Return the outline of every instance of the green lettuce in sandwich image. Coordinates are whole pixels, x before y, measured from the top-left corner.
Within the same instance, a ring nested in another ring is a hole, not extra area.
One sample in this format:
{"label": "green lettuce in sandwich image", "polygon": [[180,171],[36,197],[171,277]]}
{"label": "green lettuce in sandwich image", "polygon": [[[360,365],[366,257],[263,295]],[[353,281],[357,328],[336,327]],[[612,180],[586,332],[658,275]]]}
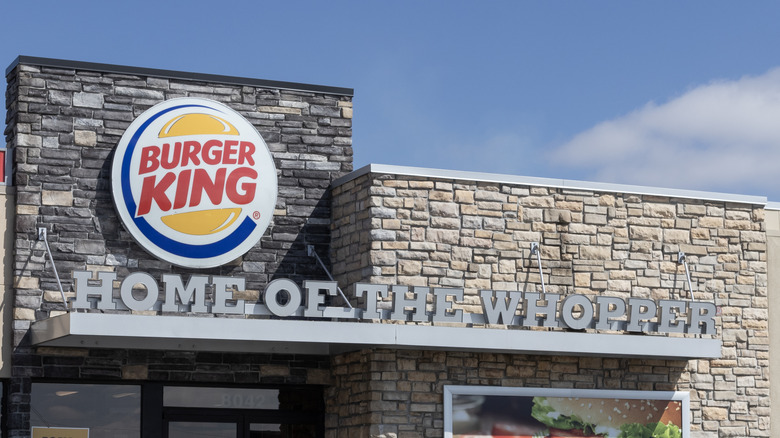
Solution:
{"label": "green lettuce in sandwich image", "polygon": [[681,429],[674,423],[681,424],[680,402],[661,400],[606,399],[554,397],[534,397],[531,416],[549,428],[549,437],[630,438],[681,438]]}

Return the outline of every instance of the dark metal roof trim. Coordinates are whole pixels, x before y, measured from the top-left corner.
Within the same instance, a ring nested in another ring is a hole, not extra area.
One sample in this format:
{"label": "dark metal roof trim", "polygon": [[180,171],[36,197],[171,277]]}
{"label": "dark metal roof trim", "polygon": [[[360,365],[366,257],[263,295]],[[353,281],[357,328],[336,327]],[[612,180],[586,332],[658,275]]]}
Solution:
{"label": "dark metal roof trim", "polygon": [[27,56],[19,55],[6,70],[7,77],[18,64],[25,64],[38,66],[103,72],[111,73],[150,76],[174,79],[188,80],[220,83],[224,84],[270,88],[349,96],[354,96],[354,89],[346,88],[316,85],[240,77],[197,73],[117,65],[66,60]]}

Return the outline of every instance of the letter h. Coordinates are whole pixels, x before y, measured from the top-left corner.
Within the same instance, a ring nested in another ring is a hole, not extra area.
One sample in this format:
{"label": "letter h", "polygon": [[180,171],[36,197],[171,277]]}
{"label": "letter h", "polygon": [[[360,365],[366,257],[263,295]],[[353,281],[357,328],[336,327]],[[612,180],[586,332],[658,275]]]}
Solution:
{"label": "letter h", "polygon": [[89,282],[93,276],[92,272],[88,271],[74,271],[73,276],[75,283],[76,298],[71,306],[75,309],[88,309],[92,307],[91,303],[97,301],[96,308],[102,310],[111,310],[116,309],[116,304],[113,300],[113,282],[117,276],[115,272],[97,272],[97,281],[98,285],[90,285]]}

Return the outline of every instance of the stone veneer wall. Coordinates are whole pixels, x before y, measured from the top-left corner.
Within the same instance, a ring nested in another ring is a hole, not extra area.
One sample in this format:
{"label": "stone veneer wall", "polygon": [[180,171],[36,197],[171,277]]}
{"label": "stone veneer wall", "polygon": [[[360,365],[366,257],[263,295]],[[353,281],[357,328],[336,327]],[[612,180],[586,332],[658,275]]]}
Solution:
{"label": "stone veneer wall", "polygon": [[[248,119],[265,139],[273,156],[279,179],[278,199],[272,223],[259,245],[228,266],[197,271],[198,274],[245,276],[248,290],[236,298],[255,299],[267,282],[278,275],[300,281],[304,278],[326,278],[314,259],[307,255],[306,244],[312,244],[325,257],[330,241],[330,213],[329,186],[334,179],[352,170],[351,126],[352,110],[351,96],[321,92],[292,90],[140,74],[127,74],[84,68],[56,68],[21,62],[8,75],[6,143],[14,150],[15,162],[16,210],[14,280],[16,292],[14,307],[14,364],[7,415],[10,436],[29,435],[29,399],[31,378],[84,378],[127,379],[126,367],[144,367],[144,355],[154,358],[145,369],[137,369],[128,375],[175,381],[264,382],[283,374],[279,381],[323,383],[320,362],[303,366],[315,370],[314,377],[303,376],[285,364],[294,359],[286,357],[225,355],[211,356],[201,364],[202,354],[131,352],[30,348],[28,331],[31,323],[64,312],[51,264],[47,263],[43,243],[37,240],[37,227],[46,227],[54,259],[67,294],[71,296],[73,270],[116,271],[120,280],[132,271],[146,271],[159,280],[162,273],[192,274],[196,271],[176,267],[156,259],[139,247],[122,227],[112,204],[110,185],[111,152],[132,120],[156,103],[175,97],[204,97],[225,103]],[[178,372],[182,361],[194,362]],[[217,368],[225,372],[198,372]],[[224,364],[231,357],[240,362]]]}
{"label": "stone veneer wall", "polygon": [[[335,358],[332,365],[333,383],[326,391],[327,414],[326,419],[327,437],[374,437],[397,438],[442,437],[444,424],[442,397],[444,385],[463,385],[595,389],[645,390],[676,390],[681,381],[688,385],[696,367],[707,365],[696,363],[690,365],[684,361],[646,360],[587,357],[514,355],[506,354],[396,350],[377,349],[344,354]],[[703,402],[692,396],[691,407],[694,412],[701,411]],[[746,434],[744,426],[732,429],[738,435]],[[720,436],[730,436],[724,428]],[[706,432],[701,436],[712,436],[712,432]]]}
{"label": "stone veneer wall", "polygon": [[[714,301],[723,311],[717,319],[718,337],[723,341],[722,358],[714,360],[667,361],[417,352],[362,352],[335,358],[335,377],[351,385],[334,384],[332,400],[356,400],[350,407],[334,407],[328,426],[336,437],[343,431],[360,430],[387,436],[442,436],[428,427],[443,422],[442,385],[450,383],[519,386],[648,389],[690,391],[693,436],[769,436],[769,381],[766,241],[763,206],[646,195],[404,176],[371,172],[333,188],[333,255],[335,273],[343,285],[357,282],[465,288],[466,296],[462,308],[479,313],[478,289],[542,292],[536,259],[530,255],[530,242],[539,242],[547,291],[565,295],[572,293],[662,299],[677,298],[690,299],[683,265],[676,263],[679,250],[687,254],[695,300]],[[405,392],[410,383],[425,395],[416,401]]]}

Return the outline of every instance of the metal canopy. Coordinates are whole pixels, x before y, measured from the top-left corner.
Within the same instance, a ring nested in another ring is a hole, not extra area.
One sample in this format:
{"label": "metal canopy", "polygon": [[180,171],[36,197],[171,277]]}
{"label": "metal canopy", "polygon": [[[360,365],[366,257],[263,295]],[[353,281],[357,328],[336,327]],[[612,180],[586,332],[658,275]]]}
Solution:
{"label": "metal canopy", "polygon": [[664,336],[523,330],[327,321],[133,315],[128,314],[70,313],[32,323],[32,343],[37,346],[206,351],[329,355],[366,348],[388,348],[528,354],[667,359],[720,358],[722,342],[718,339],[669,337]]}

